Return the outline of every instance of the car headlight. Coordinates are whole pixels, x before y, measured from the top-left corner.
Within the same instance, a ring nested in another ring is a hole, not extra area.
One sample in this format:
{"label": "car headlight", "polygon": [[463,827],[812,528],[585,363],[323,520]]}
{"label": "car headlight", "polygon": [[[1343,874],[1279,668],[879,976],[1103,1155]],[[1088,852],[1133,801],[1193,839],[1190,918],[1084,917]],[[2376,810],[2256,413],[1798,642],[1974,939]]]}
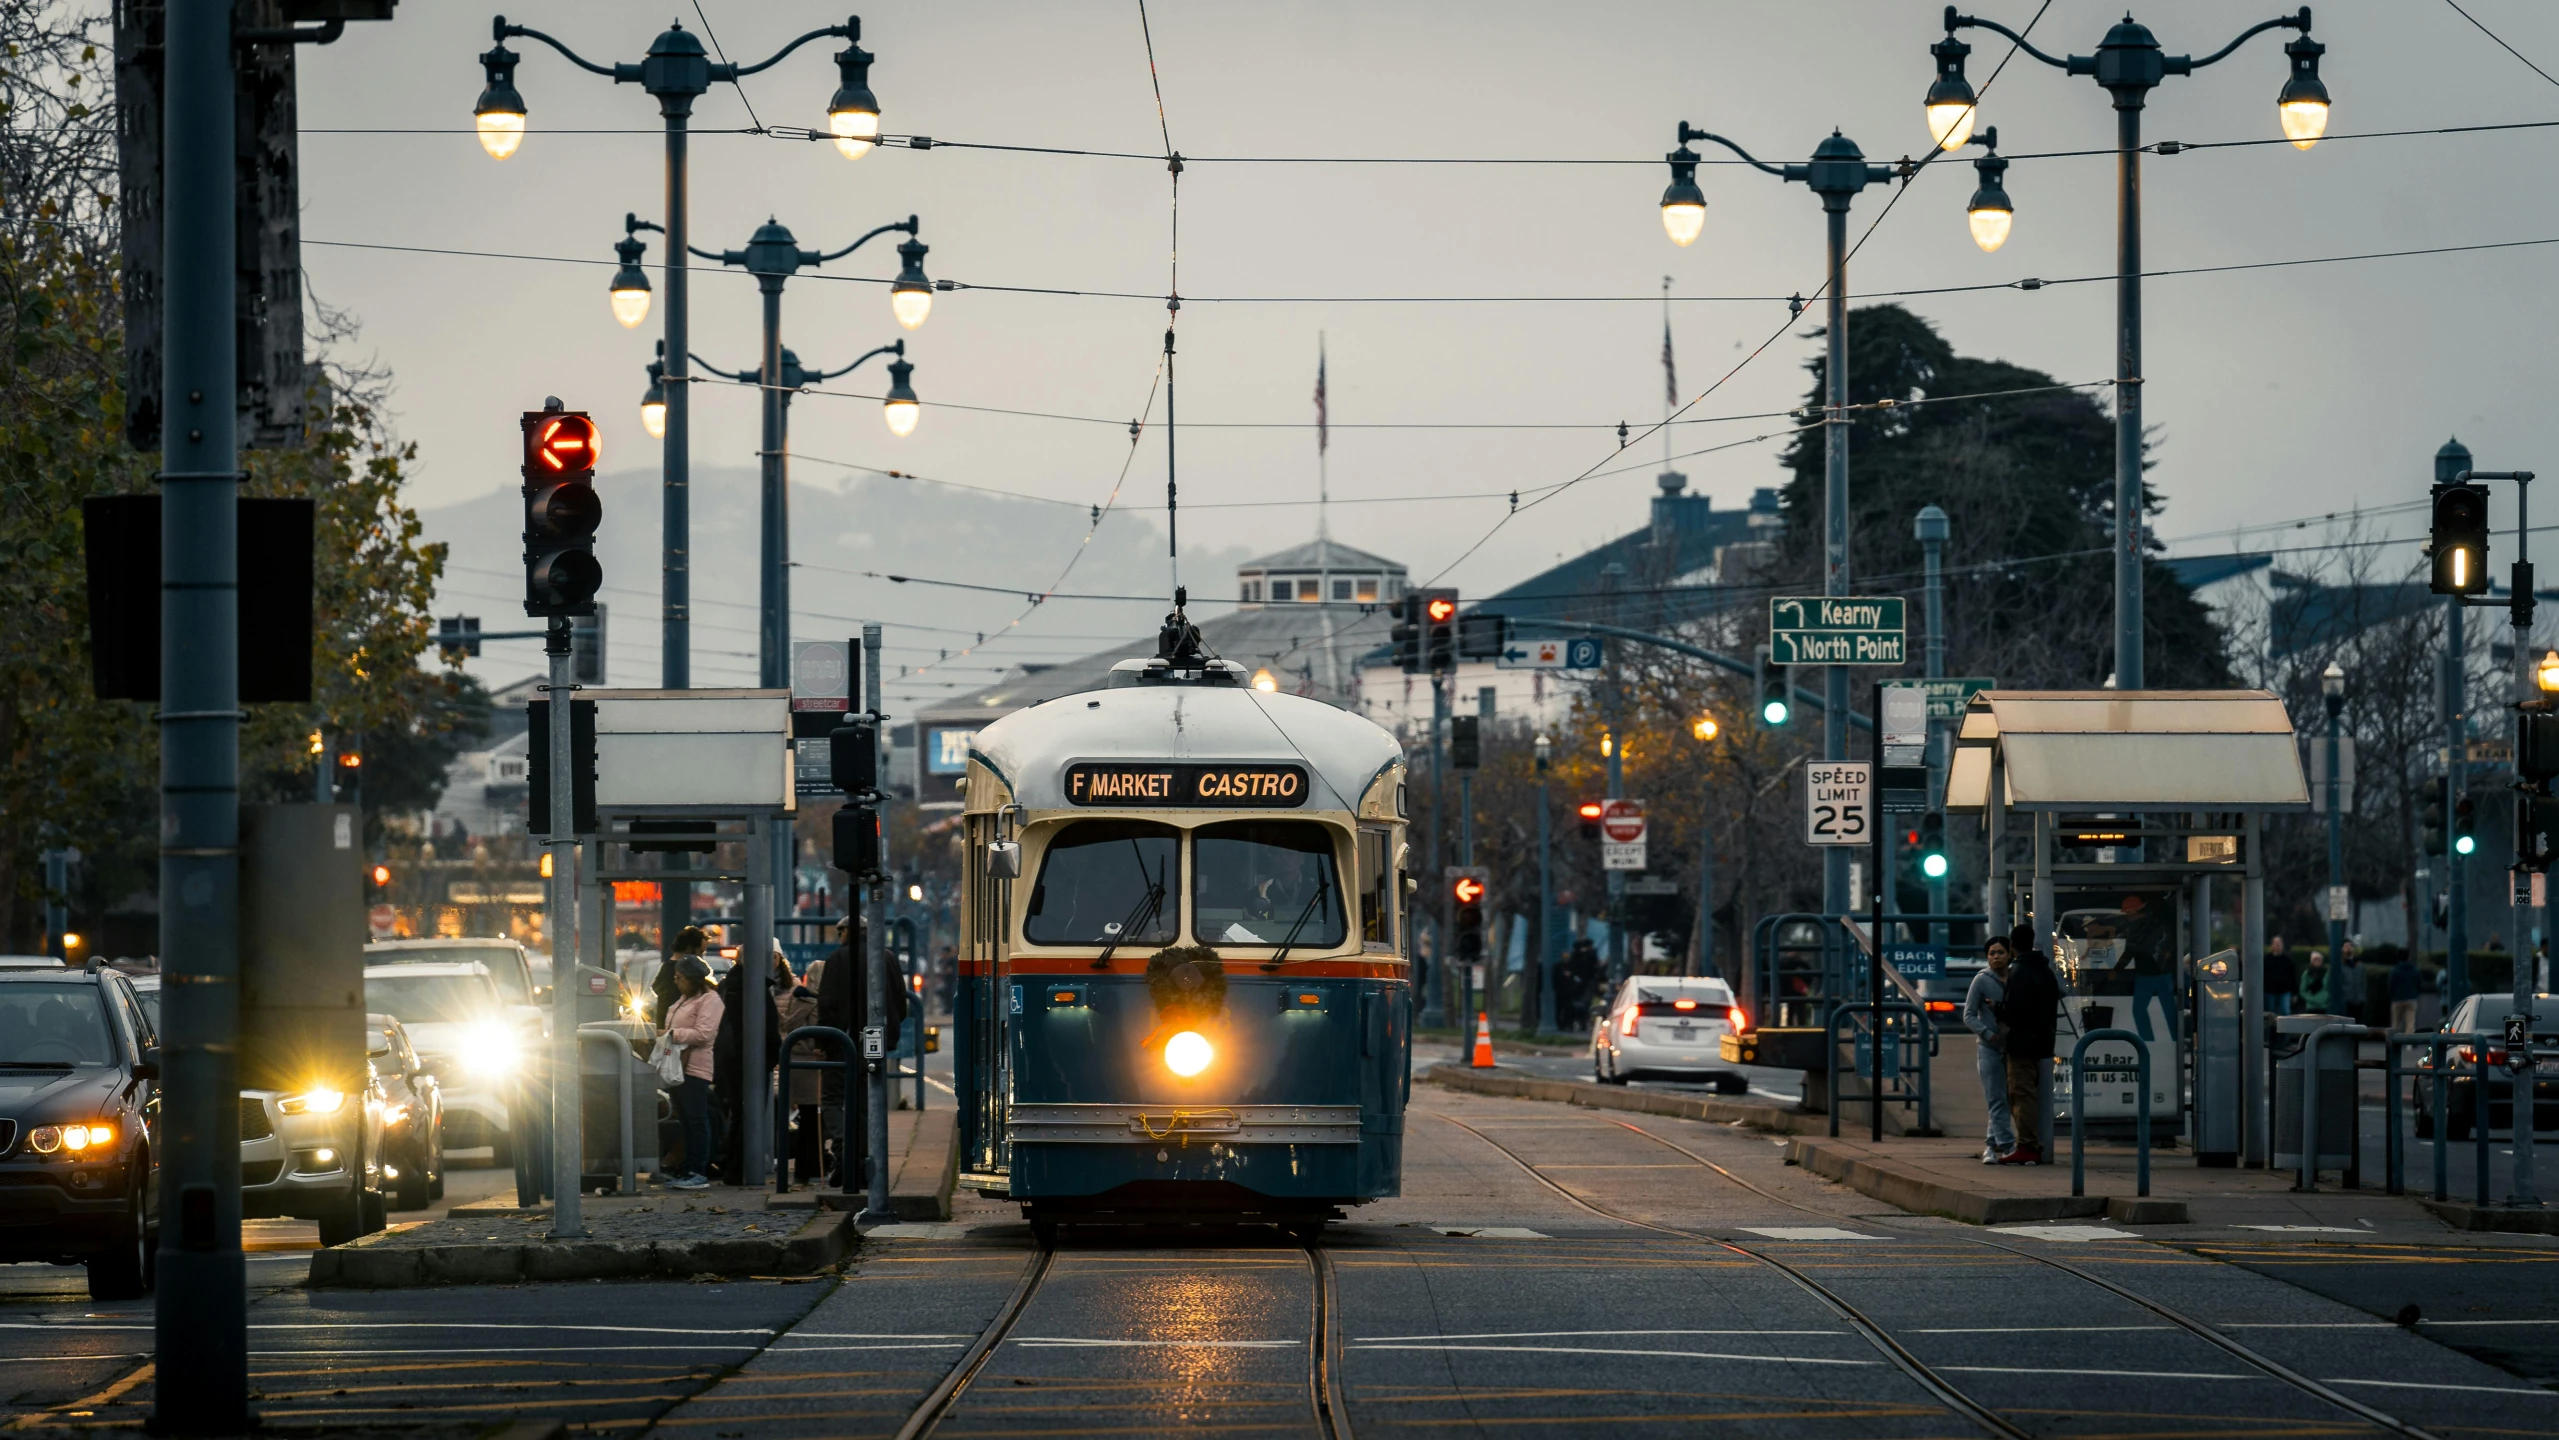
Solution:
{"label": "car headlight", "polygon": [[322,1115],[336,1113],[345,1104],[345,1093],[320,1085],[304,1092],[283,1097],[279,1102],[281,1112],[288,1115]]}
{"label": "car headlight", "polygon": [[411,1112],[410,1106],[404,1102],[394,1102],[385,1108],[383,1118],[386,1127],[400,1125],[406,1122]]}
{"label": "car headlight", "polygon": [[515,1037],[501,1025],[483,1024],[465,1033],[458,1057],[466,1070],[476,1075],[501,1076],[511,1073],[518,1067],[520,1057]]}
{"label": "car headlight", "polygon": [[49,1155],[61,1150],[76,1154],[112,1146],[116,1138],[116,1128],[111,1122],[93,1121],[57,1126],[35,1127],[27,1136],[28,1146],[37,1153]]}

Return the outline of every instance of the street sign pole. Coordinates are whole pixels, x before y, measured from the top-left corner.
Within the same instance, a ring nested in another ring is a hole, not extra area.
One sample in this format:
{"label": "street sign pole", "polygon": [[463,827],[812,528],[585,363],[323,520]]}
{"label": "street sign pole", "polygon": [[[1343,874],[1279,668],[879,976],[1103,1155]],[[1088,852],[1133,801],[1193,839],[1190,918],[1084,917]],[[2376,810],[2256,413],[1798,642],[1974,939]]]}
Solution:
{"label": "street sign pole", "polygon": [[543,688],[548,698],[549,805],[545,851],[551,863],[546,934],[552,958],[552,1044],[549,1056],[554,1208],[551,1236],[555,1239],[583,1239],[582,1194],[581,1080],[577,1012],[580,988],[576,931],[574,721],[576,685],[572,673],[572,626],[567,616],[550,618],[545,642],[550,682]]}
{"label": "street sign pole", "polygon": [[1870,1093],[1871,1141],[1879,1143],[1882,1137],[1883,1088],[1885,1071],[1884,994],[1884,895],[1887,885],[1885,832],[1889,829],[1881,812],[1880,782],[1887,762],[1884,686],[1879,682],[1873,686],[1872,711],[1879,721],[1872,732],[1871,762],[1877,785],[1869,791],[1874,812],[1871,816],[1873,880],[1869,890],[1871,944],[1868,950],[1869,1027],[1872,1064],[1869,1079]]}

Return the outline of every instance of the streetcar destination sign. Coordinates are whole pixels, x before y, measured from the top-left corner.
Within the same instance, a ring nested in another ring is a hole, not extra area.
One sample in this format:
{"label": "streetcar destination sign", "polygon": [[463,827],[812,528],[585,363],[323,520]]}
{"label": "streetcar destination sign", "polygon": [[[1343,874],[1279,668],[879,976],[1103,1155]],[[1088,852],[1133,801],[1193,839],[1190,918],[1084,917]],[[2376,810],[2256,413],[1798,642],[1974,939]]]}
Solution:
{"label": "streetcar destination sign", "polygon": [[1083,806],[1190,806],[1236,808],[1285,808],[1303,805],[1308,789],[1306,769],[1295,764],[1083,763],[1069,766],[1064,779],[1068,801]]}
{"label": "streetcar destination sign", "polygon": [[1770,601],[1771,662],[1778,664],[1855,664],[1900,665],[1906,658],[1906,607],[1903,597],[1811,597],[1772,597]]}

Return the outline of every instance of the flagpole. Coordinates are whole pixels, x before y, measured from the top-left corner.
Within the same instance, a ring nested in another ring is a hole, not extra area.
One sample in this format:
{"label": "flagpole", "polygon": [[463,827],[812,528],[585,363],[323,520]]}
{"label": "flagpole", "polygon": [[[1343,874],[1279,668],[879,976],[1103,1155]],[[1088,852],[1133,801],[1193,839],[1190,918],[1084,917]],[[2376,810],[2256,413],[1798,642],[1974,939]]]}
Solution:
{"label": "flagpole", "polygon": [[1677,403],[1677,389],[1673,356],[1670,306],[1668,299],[1673,277],[1665,276],[1662,284],[1664,333],[1663,358],[1666,377],[1665,400],[1662,434],[1665,474],[1670,470],[1673,457],[1672,432],[1669,425]]}

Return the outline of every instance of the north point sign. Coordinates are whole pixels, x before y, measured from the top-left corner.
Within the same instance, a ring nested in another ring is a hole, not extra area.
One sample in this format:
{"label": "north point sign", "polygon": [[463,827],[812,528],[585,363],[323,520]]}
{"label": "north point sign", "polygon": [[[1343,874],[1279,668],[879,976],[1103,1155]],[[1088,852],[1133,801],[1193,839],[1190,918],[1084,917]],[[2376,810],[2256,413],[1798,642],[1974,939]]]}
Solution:
{"label": "north point sign", "polygon": [[1900,665],[1906,660],[1906,606],[1902,597],[1772,597],[1770,601],[1771,662],[1779,664]]}

